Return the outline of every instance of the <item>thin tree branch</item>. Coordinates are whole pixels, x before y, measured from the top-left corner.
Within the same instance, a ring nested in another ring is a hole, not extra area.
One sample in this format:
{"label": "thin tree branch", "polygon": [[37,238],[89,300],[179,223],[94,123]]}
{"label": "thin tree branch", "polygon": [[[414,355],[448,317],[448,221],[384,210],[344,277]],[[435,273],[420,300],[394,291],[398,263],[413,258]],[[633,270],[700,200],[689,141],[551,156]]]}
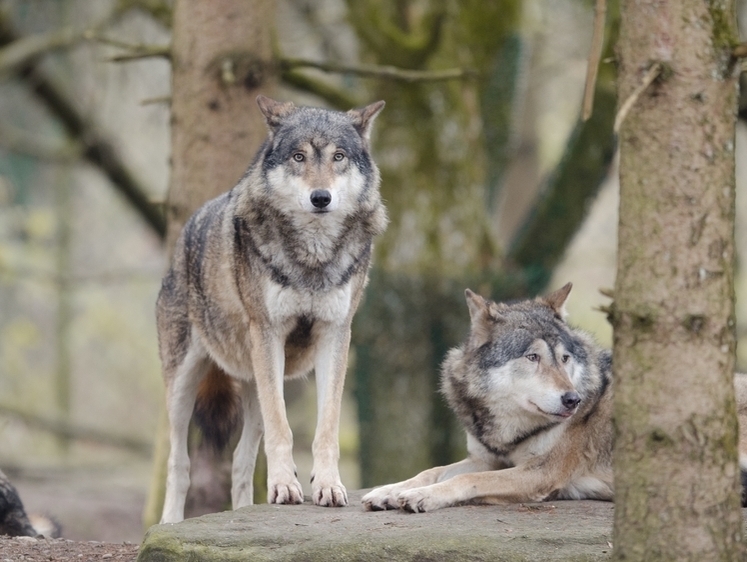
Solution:
{"label": "thin tree branch", "polygon": [[654,81],[660,74],[662,70],[662,64],[657,62],[651,66],[644,76],[642,82],[622,104],[615,118],[613,129],[615,134],[619,134],[620,129],[625,119],[635,103],[640,96]]}
{"label": "thin tree branch", "polygon": [[312,94],[324,100],[332,106],[338,109],[345,110],[361,105],[360,101],[343,90],[321,80],[315,79],[301,72],[294,70],[286,70],[281,73],[281,78],[286,84],[301,90]]}
{"label": "thin tree branch", "polygon": [[69,28],[64,28],[53,32],[30,35],[17,39],[0,50],[0,75],[16,71],[27,62],[48,52],[62,48],[66,48],[84,40],[84,32],[79,32]]}
{"label": "thin tree branch", "polygon": [[[612,132],[617,99],[613,85],[616,78],[616,69],[612,64],[601,68],[595,89],[594,111],[587,121],[579,121],[569,139],[565,153],[553,172],[544,183],[534,204],[523,224],[511,241],[506,255],[508,263],[518,267],[527,294],[538,294],[543,290],[573,237],[582,223],[590,204],[608,173],[615,151],[615,137]],[[605,53],[610,54],[618,32],[619,18],[614,17],[607,30],[608,40]]]}
{"label": "thin tree branch", "polygon": [[55,420],[24,411],[16,407],[0,403],[0,414],[18,419],[27,426],[54,434],[66,438],[92,442],[109,446],[125,449],[145,457],[150,457],[152,450],[151,443],[123,435],[116,435],[106,432],[69,423],[62,420]]}
{"label": "thin tree branch", "polygon": [[82,153],[82,148],[79,144],[72,142],[60,147],[51,147],[36,137],[31,135],[20,129],[6,125],[0,125],[0,148],[18,154],[20,154],[44,161],[60,163],[70,163],[80,160]]}
{"label": "thin tree branch", "polygon": [[332,73],[347,73],[367,77],[380,78],[407,82],[440,81],[475,78],[478,74],[474,69],[453,69],[426,71],[401,69],[393,66],[386,66],[363,64],[357,65],[315,61],[296,58],[280,58],[279,63],[284,70],[290,70],[298,68],[313,68]]}
{"label": "thin tree branch", "polygon": [[88,40],[130,51],[127,53],[110,57],[107,60],[111,62],[120,62],[148,58],[160,58],[171,59],[171,45],[158,45],[138,43],[130,43],[99,34],[93,31],[85,32],[85,38]]}
{"label": "thin tree branch", "polygon": [[429,11],[423,15],[416,30],[405,30],[382,15],[381,4],[378,0],[347,0],[349,17],[359,36],[376,53],[379,60],[386,60],[407,68],[420,68],[438,46],[446,16],[446,3],[441,0],[431,2]]}
{"label": "thin tree branch", "polygon": [[742,58],[747,58],[747,41],[739,44],[733,49],[732,53],[732,57],[737,59]]}
{"label": "thin tree branch", "polygon": [[[35,56],[28,58],[15,72],[45,104],[57,118],[71,137],[81,141],[84,158],[102,170],[112,183],[128,200],[161,238],[165,237],[166,225],[164,216],[160,209],[151,203],[146,190],[135,178],[106,139],[99,135],[94,125],[84,118],[67,95],[36,66],[41,53]],[[19,39],[6,17],[0,11],[0,46],[11,44]]]}
{"label": "thin tree branch", "polygon": [[606,6],[606,0],[596,0],[592,41],[587,69],[586,79],[583,102],[582,120],[585,121],[589,119],[593,110],[593,101],[599,66],[604,44],[604,33],[607,7]]}
{"label": "thin tree branch", "polygon": [[173,10],[169,2],[162,0],[118,0],[115,10],[118,14],[122,14],[128,11],[138,9],[147,13],[166,28],[171,28],[173,17]]}

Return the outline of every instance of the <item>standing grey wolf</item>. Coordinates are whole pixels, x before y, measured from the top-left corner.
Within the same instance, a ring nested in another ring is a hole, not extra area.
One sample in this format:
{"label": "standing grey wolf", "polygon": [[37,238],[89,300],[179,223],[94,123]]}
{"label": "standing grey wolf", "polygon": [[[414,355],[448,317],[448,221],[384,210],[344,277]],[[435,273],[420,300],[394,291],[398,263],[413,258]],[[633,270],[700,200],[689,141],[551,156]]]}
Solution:
{"label": "standing grey wolf", "polygon": [[[561,499],[584,499],[613,500],[612,450],[613,446],[611,366],[611,352],[599,347],[590,336],[566,324],[564,305],[572,287],[571,283],[545,297],[508,304],[489,301],[467,289],[466,295],[471,321],[470,335],[463,346],[450,350],[442,366],[442,391],[467,432],[468,458],[450,465],[427,470],[406,481],[377,488],[365,495],[362,501],[367,510],[402,509],[412,512],[422,512],[465,503],[493,504]],[[747,428],[747,376],[737,375],[735,379],[740,426]],[[742,483],[747,481],[747,436],[742,432],[740,439]]]}
{"label": "standing grey wolf", "polygon": [[302,504],[303,496],[292,455],[292,434],[287,419],[283,394],[283,378],[302,376],[315,369],[318,412],[313,446],[312,501],[321,506],[346,506],[348,494],[339,477],[339,412],[349,349],[351,321],[366,284],[374,237],[384,231],[388,219],[379,195],[379,172],[370,155],[370,128],[384,101],[345,113],[280,103],[260,95],[257,100],[270,132],[245,175],[233,189],[203,205],[186,224],[175,248],[172,266],[164,278],[156,306],[159,346],[167,392],[171,447],[162,523],[183,520],[185,497],[189,486],[188,427],[193,410],[198,423],[219,446],[226,442],[234,409],[243,415],[243,429],[233,457],[231,497],[234,509],[253,503],[253,476],[259,442],[263,434],[268,465],[268,503]]}

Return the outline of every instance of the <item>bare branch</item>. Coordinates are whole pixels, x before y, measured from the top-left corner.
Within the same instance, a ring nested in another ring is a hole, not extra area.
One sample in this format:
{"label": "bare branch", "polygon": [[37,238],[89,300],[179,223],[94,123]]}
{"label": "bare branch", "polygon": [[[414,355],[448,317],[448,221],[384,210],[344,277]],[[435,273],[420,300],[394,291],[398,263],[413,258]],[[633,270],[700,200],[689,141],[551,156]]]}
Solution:
{"label": "bare branch", "polygon": [[106,60],[112,62],[123,62],[148,58],[161,58],[170,59],[171,55],[171,45],[158,45],[126,42],[96,33],[97,32],[90,31],[85,34],[86,39],[103,44],[113,46],[130,52],[125,54],[112,56]]}
{"label": "bare branch", "polygon": [[59,147],[51,147],[40,139],[18,128],[3,124],[0,128],[0,148],[18,154],[26,155],[39,160],[57,163],[70,163],[79,160],[83,153],[82,146],[78,143],[72,142]]}
{"label": "bare branch", "polygon": [[649,68],[641,83],[625,101],[621,106],[615,118],[613,129],[614,133],[618,134],[623,123],[627,115],[639,97],[653,82],[660,74],[662,70],[662,64],[657,62]]}
{"label": "bare branch", "polygon": [[346,110],[361,105],[358,100],[343,90],[336,87],[321,80],[318,80],[300,72],[293,70],[287,70],[282,72],[281,76],[283,81],[287,84],[300,90],[313,94],[324,100],[332,106],[342,110]]}
{"label": "bare branch", "polygon": [[477,77],[478,73],[473,69],[453,69],[426,71],[402,69],[392,66],[385,66],[364,64],[354,65],[338,63],[321,62],[304,59],[292,58],[280,58],[279,63],[284,70],[291,70],[297,68],[314,68],[325,72],[354,74],[359,76],[394,80],[408,82],[437,81],[444,81],[458,79],[469,79]]}
{"label": "bare branch", "polygon": [[165,104],[170,104],[172,100],[172,96],[168,95],[164,95],[166,96],[161,96],[150,98],[141,99],[140,104],[142,106],[151,105],[164,103]]}
{"label": "bare branch", "polygon": [[603,49],[605,23],[607,7],[606,6],[606,0],[596,0],[595,8],[594,25],[591,48],[588,62],[583,102],[582,120],[587,121],[591,115],[593,108],[593,102],[599,65]]}
{"label": "bare branch", "polygon": [[25,36],[9,44],[0,50],[0,75],[16,71],[27,62],[51,51],[72,46],[77,43],[83,41],[85,32],[78,32],[69,27],[52,32]]}
{"label": "bare branch", "polygon": [[[14,71],[16,76],[25,82],[34,94],[39,97],[60,122],[69,135],[83,144],[83,157],[102,171],[135,208],[143,219],[151,226],[159,237],[164,238],[166,229],[165,219],[162,210],[150,203],[147,191],[124,164],[109,142],[99,134],[96,127],[82,115],[68,95],[39,68],[35,56],[28,59]],[[0,46],[11,44],[19,39],[8,19],[0,11]]]}
{"label": "bare branch", "polygon": [[0,404],[0,414],[18,419],[26,425],[30,427],[68,438],[92,442],[128,450],[146,457],[150,457],[152,447],[150,443],[128,436],[111,434],[100,430],[74,425],[63,420],[55,420],[37,415],[6,404]]}
{"label": "bare branch", "polygon": [[133,10],[139,9],[147,13],[166,28],[171,28],[173,16],[173,10],[170,2],[163,0],[118,0],[115,11],[120,14]]}
{"label": "bare branch", "polygon": [[743,42],[734,47],[732,53],[732,57],[738,59],[743,58],[747,58],[747,42]]}

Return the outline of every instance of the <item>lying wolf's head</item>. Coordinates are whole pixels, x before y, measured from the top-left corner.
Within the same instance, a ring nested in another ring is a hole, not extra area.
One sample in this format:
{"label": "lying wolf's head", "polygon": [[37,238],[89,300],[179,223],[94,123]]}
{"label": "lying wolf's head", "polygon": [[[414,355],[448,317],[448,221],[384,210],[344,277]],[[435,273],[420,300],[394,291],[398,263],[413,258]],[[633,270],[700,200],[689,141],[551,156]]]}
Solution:
{"label": "lying wolf's head", "polygon": [[378,188],[379,172],[370,156],[370,134],[372,122],[385,105],[382,100],[360,109],[341,112],[309,107],[297,107],[290,102],[281,103],[259,95],[257,102],[267,122],[270,134],[260,154],[262,169],[267,181],[267,186],[287,211],[297,210],[317,215],[337,212],[348,213],[366,196],[366,191]]}
{"label": "lying wolf's head", "polygon": [[510,435],[529,431],[542,424],[564,421],[575,413],[587,392],[584,376],[588,369],[587,341],[581,333],[569,327],[564,320],[564,305],[571,289],[571,283],[545,297],[512,303],[496,303],[483,298],[468,289],[466,294],[471,320],[470,334],[466,343],[459,348],[452,350],[444,363],[442,384],[444,393],[457,414],[479,440],[491,433],[500,442],[499,434],[510,440]]}

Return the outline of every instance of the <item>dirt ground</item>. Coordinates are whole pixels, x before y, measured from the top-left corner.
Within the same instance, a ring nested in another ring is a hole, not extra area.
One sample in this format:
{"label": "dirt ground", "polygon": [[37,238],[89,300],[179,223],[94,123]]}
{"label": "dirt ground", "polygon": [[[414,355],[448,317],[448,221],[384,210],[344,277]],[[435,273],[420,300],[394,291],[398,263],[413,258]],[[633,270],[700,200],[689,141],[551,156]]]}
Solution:
{"label": "dirt ground", "polygon": [[61,525],[63,539],[42,539],[0,536],[0,562],[73,562],[104,561],[135,562],[144,531],[141,520],[150,467],[148,461],[138,461],[116,466],[24,469],[14,468],[6,469],[29,514],[44,515],[54,518]]}
{"label": "dirt ground", "polygon": [[139,545],[126,542],[122,543],[109,543],[78,541],[74,541],[66,539],[36,539],[29,537],[21,537],[11,538],[4,536],[0,536],[0,562],[30,562],[34,561],[55,562],[97,562],[102,561],[135,562],[138,552]]}

